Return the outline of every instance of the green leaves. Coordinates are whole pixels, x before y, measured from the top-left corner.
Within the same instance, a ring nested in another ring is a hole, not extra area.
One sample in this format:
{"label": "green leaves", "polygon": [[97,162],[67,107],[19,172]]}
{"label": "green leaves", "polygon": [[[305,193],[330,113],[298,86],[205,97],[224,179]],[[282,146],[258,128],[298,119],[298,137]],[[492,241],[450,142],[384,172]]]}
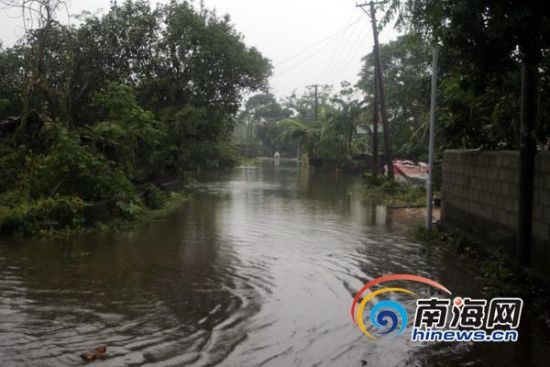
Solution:
{"label": "green leaves", "polygon": [[[548,95],[550,84],[547,77],[550,46],[550,9],[544,0],[517,1],[513,0],[494,1],[468,0],[451,1],[423,0],[406,1],[392,0],[386,7],[386,21],[395,20],[407,29],[420,33],[425,44],[441,43],[441,84],[442,88],[440,118],[443,126],[439,129],[444,140],[444,147],[460,148],[516,149],[518,145],[520,108],[519,104],[521,83],[519,74],[520,64],[524,59],[539,66],[540,75],[539,92],[544,96]],[[546,117],[550,108],[547,97],[539,99],[539,123],[537,135],[541,144],[550,133]]]}
{"label": "green leaves", "polygon": [[[424,161],[427,157],[427,123],[429,107],[430,59],[431,52],[428,44],[418,34],[407,34],[400,37],[396,40],[381,46],[380,52],[384,71],[387,114],[391,128],[392,148],[397,157]],[[372,104],[374,97],[374,57],[372,53],[364,58],[364,65],[358,85],[366,94],[368,103],[367,113],[369,125],[373,115]]]}
{"label": "green leaves", "polygon": [[21,205],[0,216],[0,233],[5,234],[12,234],[16,233],[31,234],[54,229],[69,228],[74,229],[79,227],[85,223],[85,209],[88,205],[84,201],[77,197],[56,196],[42,199]]}
{"label": "green leaves", "polygon": [[161,140],[165,135],[164,125],[155,120],[152,113],[144,110],[138,105],[132,87],[110,82],[95,98],[95,105],[101,110],[108,121],[102,121],[88,128],[89,133],[87,137],[95,141],[99,149],[112,161],[123,167],[126,173],[131,176],[135,176],[138,163],[153,163],[148,159],[159,146]]}
{"label": "green leaves", "polygon": [[271,72],[271,64],[256,49],[247,47],[242,41],[242,36],[236,32],[226,18],[219,19],[214,13],[207,10],[197,13],[189,3],[184,2],[180,4],[172,3],[164,8],[166,27],[161,45],[161,52],[168,56],[164,68],[170,67],[175,73],[170,80],[176,83],[172,86],[175,92],[193,105],[203,107],[216,105],[231,113],[236,112],[241,101],[241,93],[267,87],[267,79]]}
{"label": "green leaves", "polygon": [[30,198],[36,198],[58,194],[78,196],[84,200],[92,202],[117,198],[125,198],[135,196],[135,191],[124,171],[119,167],[108,161],[102,154],[98,154],[94,146],[84,145],[76,132],[68,130],[66,128],[53,125],[50,132],[53,144],[48,154],[35,155],[29,163],[30,170],[28,176],[24,180],[30,184]]}

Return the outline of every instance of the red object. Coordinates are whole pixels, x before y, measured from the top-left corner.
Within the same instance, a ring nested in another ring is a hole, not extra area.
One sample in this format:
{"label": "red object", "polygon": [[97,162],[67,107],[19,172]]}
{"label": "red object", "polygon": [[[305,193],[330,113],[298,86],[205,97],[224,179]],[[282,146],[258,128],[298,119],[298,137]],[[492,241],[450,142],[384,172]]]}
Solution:
{"label": "red object", "polygon": [[90,362],[102,357],[106,354],[107,346],[100,346],[91,351],[89,351],[81,354],[80,357],[85,361]]}
{"label": "red object", "polygon": [[[427,164],[423,162],[420,162],[417,164],[412,161],[408,160],[393,160],[393,169],[395,180],[399,182],[412,182],[421,183],[427,181],[429,169]],[[384,168],[387,175],[387,164]]]}
{"label": "red object", "polygon": [[396,160],[393,162],[394,168],[394,175],[402,175],[410,177],[419,176],[423,176],[428,174],[428,166],[424,163],[415,164],[414,162],[407,160]]}

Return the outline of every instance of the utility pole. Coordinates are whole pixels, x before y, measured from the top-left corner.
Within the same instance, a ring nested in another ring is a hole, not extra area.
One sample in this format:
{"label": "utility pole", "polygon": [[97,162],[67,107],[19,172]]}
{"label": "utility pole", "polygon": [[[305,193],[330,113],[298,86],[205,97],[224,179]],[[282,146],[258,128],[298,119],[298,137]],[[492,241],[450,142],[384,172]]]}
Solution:
{"label": "utility pole", "polygon": [[308,88],[314,88],[315,103],[314,104],[314,121],[317,122],[318,122],[318,89],[319,85],[318,84],[315,84],[310,86],[306,87]]}
{"label": "utility pole", "polygon": [[518,232],[516,256],[518,263],[524,266],[530,265],[531,261],[531,248],[533,244],[532,234],[534,187],[535,161],[537,150],[535,135],[537,112],[537,96],[538,71],[537,62],[527,58],[522,62],[521,77],[522,81],[521,90],[521,118],[520,139],[519,162],[519,176],[518,195],[519,199],[518,208]]}
{"label": "utility pole", "polygon": [[437,45],[433,47],[432,64],[431,96],[430,121],[429,144],[429,154],[428,173],[429,175],[427,183],[427,195],[426,206],[427,204],[426,227],[428,230],[432,230],[432,218],[433,196],[433,174],[434,156],[435,134],[435,124],[437,105],[437,85],[438,63],[438,47]]}
{"label": "utility pole", "polygon": [[316,84],[314,85],[315,89],[315,122],[318,122],[318,85]]}
{"label": "utility pole", "polygon": [[373,126],[372,149],[372,153],[373,157],[372,164],[372,173],[375,178],[378,176],[378,154],[379,156],[378,147],[378,121],[379,117],[378,104],[378,93],[376,83],[377,85],[377,77],[375,72],[374,78],[375,82],[374,89],[373,115]]}
{"label": "utility pole", "polygon": [[[378,93],[380,106],[380,114],[384,131],[384,139],[385,157],[388,170],[388,178],[394,181],[393,162],[393,158],[391,148],[386,110],[384,88],[382,65],[380,57],[378,35],[378,30],[376,22],[376,18],[375,5],[386,2],[379,2],[369,1],[371,2],[355,5],[358,7],[370,16],[373,30],[374,44],[375,70],[377,78]],[[369,5],[370,14],[363,8]]]}

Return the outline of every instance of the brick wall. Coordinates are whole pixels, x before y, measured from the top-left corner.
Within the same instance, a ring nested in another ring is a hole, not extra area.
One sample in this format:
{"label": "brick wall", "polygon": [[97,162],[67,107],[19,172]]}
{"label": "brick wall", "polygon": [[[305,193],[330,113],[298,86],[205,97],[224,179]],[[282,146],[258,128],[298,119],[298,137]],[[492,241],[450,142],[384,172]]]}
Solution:
{"label": "brick wall", "polygon": [[[515,151],[489,151],[485,152],[475,151],[451,150],[444,153],[442,184],[442,221],[445,225],[459,229],[466,235],[498,247],[513,256],[518,223],[518,169],[519,153]],[[536,157],[535,190],[533,217],[533,231],[534,245],[532,251],[532,267],[550,278],[550,152],[539,152]]]}

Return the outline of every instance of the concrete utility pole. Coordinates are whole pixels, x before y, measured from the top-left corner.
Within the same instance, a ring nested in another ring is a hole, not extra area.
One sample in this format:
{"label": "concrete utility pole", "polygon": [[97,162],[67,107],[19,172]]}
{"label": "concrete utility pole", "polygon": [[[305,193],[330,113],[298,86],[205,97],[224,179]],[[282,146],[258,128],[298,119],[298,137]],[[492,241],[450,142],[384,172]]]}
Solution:
{"label": "concrete utility pole", "polygon": [[[378,35],[378,30],[376,22],[376,18],[375,5],[386,2],[377,2],[371,1],[371,2],[355,5],[358,7],[370,16],[372,24],[374,41],[375,70],[377,78],[378,93],[380,104],[380,114],[384,131],[384,143],[386,163],[388,168],[388,177],[392,180],[394,179],[393,164],[393,156],[392,156],[390,140],[385,101],[383,76],[382,65],[380,57]],[[363,8],[369,5],[370,14]]]}
{"label": "concrete utility pole", "polygon": [[377,178],[378,172],[378,158],[379,154],[378,149],[378,121],[379,117],[378,104],[378,93],[376,83],[377,85],[377,77],[375,72],[374,78],[375,82],[374,89],[373,114],[373,127],[372,148],[372,152],[373,158],[372,165],[372,171],[373,177]]}
{"label": "concrete utility pole", "polygon": [[308,86],[308,88],[314,88],[315,101],[314,108],[314,121],[317,122],[318,122],[318,89],[319,85],[317,84],[315,84],[311,86]]}
{"label": "concrete utility pole", "polygon": [[318,100],[318,86],[317,84],[313,87],[315,87],[315,121],[318,122],[318,105],[319,107]]}
{"label": "concrete utility pole", "polygon": [[431,92],[430,126],[429,139],[429,164],[428,162],[429,175],[427,183],[427,193],[426,206],[427,204],[426,227],[428,230],[432,230],[432,219],[433,197],[433,170],[434,156],[435,134],[435,124],[437,104],[437,85],[438,63],[438,47],[437,45],[433,47],[432,69]]}
{"label": "concrete utility pole", "polygon": [[531,261],[531,248],[533,244],[532,233],[534,188],[535,160],[537,149],[535,137],[537,110],[537,94],[538,71],[537,64],[531,60],[527,59],[522,62],[521,109],[520,146],[519,155],[519,191],[518,195],[519,199],[518,208],[518,232],[516,256],[519,264],[526,266],[530,265]]}

